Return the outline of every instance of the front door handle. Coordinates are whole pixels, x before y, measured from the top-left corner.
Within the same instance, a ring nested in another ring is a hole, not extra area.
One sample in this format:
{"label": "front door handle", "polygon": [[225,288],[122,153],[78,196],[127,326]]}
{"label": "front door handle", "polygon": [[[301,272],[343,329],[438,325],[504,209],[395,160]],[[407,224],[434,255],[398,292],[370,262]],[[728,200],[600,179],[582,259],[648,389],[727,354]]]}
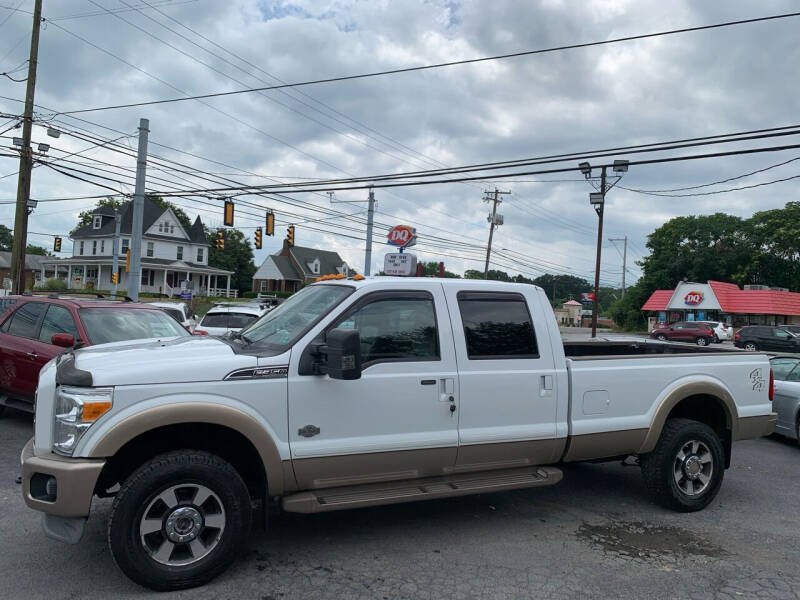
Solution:
{"label": "front door handle", "polygon": [[27,356],[30,358],[34,359],[38,358],[39,355],[35,352],[27,352],[26,355]]}

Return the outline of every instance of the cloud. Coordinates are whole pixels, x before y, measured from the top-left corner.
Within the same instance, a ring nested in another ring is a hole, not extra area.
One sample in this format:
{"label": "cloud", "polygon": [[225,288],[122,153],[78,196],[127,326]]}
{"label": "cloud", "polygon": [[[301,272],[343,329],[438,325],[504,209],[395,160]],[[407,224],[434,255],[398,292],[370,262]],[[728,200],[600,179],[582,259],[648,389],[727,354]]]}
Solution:
{"label": "cloud", "polygon": [[[133,136],[140,116],[151,119],[151,154],[173,159],[239,183],[268,182],[236,170],[276,177],[321,178],[393,172],[554,154],[792,124],[800,103],[792,74],[800,56],[793,19],[492,62],[286,90],[86,114],[89,123],[64,117],[57,120],[110,138],[119,136],[101,125]],[[342,75],[561,45],[791,11],[792,1],[725,3],[622,1],[520,3],[512,0],[459,2],[255,1],[210,2],[203,0],[146,10],[62,20],[57,17],[80,12],[75,6],[48,5],[41,40],[36,102],[58,111],[254,86]],[[422,238],[416,252],[424,260],[444,260],[451,271],[480,267],[488,234],[483,189],[496,186],[515,192],[500,206],[506,222],[495,234],[495,248],[520,262],[496,256],[509,270],[574,272],[589,279],[593,271],[597,218],[588,203],[589,184],[574,176],[520,177],[519,182],[456,184],[377,190],[376,234],[402,221],[416,226]],[[617,188],[609,192],[604,237],[629,236],[631,259],[639,258],[649,232],[673,216],[724,211],[745,216],[795,199],[796,181],[741,192],[696,198],[654,198]],[[723,179],[789,158],[787,152],[662,165],[632,166],[621,185],[637,189],[673,188]],[[363,215],[355,222],[332,220],[297,227],[297,243],[336,249],[352,265],[363,269],[363,242],[332,234],[362,228]],[[287,202],[255,196],[245,202],[275,209],[282,223],[321,216],[317,210],[363,211],[365,204],[331,205],[326,195],[300,194]],[[65,234],[90,201],[41,204],[31,218],[30,230]],[[34,172],[32,194],[40,198],[102,193],[99,189],[39,167]],[[30,14],[17,13],[0,30],[0,56],[11,50],[0,69],[16,66],[27,57],[26,43],[12,50],[20,32],[30,27]],[[153,191],[213,185],[179,172],[150,171]],[[620,280],[620,257],[606,241],[601,277],[611,283]],[[221,222],[221,211],[183,198],[177,203],[212,226]],[[92,149],[74,158],[101,160],[133,169],[133,159],[107,150]],[[66,135],[51,141],[53,158],[89,146]],[[793,175],[792,164],[745,180],[744,184]],[[0,81],[0,95],[23,99],[24,84]],[[15,197],[16,177],[0,178],[0,201]],[[258,262],[279,248],[283,226],[256,256]],[[365,190],[337,193],[338,200],[366,200]],[[13,205],[0,205],[0,222],[12,226]],[[386,246],[373,246],[373,272],[379,269]],[[0,111],[20,113],[21,103],[0,99]],[[16,161],[0,158],[0,176],[16,170]],[[240,212],[242,226],[254,227],[261,222]],[[96,0],[110,9],[125,7],[121,0]],[[209,162],[156,145],[161,144],[216,161]],[[132,189],[132,171],[126,171],[124,191]],[[181,23],[213,41],[218,47],[181,27]],[[36,127],[34,140],[47,141],[44,130]],[[123,142],[134,149],[135,137]]]}

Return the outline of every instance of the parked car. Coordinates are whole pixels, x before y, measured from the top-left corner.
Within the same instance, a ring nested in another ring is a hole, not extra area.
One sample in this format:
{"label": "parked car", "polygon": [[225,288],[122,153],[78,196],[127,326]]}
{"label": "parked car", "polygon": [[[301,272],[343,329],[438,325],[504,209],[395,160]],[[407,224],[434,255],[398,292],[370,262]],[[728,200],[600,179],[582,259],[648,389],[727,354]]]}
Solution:
{"label": "parked car", "polygon": [[783,325],[782,328],[796,335],[800,336],[800,326],[796,325]]}
{"label": "parked car", "polygon": [[0,327],[0,412],[7,406],[32,411],[39,372],[45,363],[76,344],[93,345],[124,340],[184,336],[189,335],[174,319],[156,307],[146,304],[94,299],[53,298],[44,296],[12,296],[5,298],[11,306],[3,313]]}
{"label": "parked car", "polygon": [[695,322],[688,321],[684,322],[679,322],[655,328],[650,334],[650,337],[656,339],[663,341],[676,341],[696,343],[699,346],[706,346],[714,340],[715,333],[711,326],[705,322]]}
{"label": "parked car", "polygon": [[714,332],[714,337],[713,341],[716,343],[721,343],[724,341],[728,341],[733,340],[733,328],[729,326],[724,322],[720,321],[699,321],[708,325]]}
{"label": "parked car", "polygon": [[[35,434],[22,451],[23,497],[30,508],[44,512],[44,531],[51,537],[76,544],[86,527],[94,496],[116,492],[106,534],[115,562],[129,578],[152,589],[171,590],[201,585],[223,572],[247,544],[254,499],[279,501],[286,512],[311,513],[555,485],[563,478],[562,463],[639,457],[643,477],[654,500],[678,512],[698,511],[709,505],[720,490],[735,442],[774,432],[770,368],[767,356],[639,340],[563,342],[546,292],[536,286],[485,280],[381,277],[373,279],[327,281],[308,285],[232,339],[192,336],[169,343],[79,349],[50,363],[40,374]],[[59,576],[72,573],[68,560]]]}
{"label": "parked car", "polygon": [[192,314],[189,305],[183,302],[152,302],[151,305],[156,306],[163,309],[180,323],[188,331],[192,334],[197,324],[197,315]]}
{"label": "parked car", "polygon": [[763,350],[781,352],[800,352],[800,337],[783,327],[777,326],[746,326],[737,331],[734,336],[734,346],[750,351],[758,351]]}
{"label": "parked car", "polygon": [[777,414],[776,432],[791,439],[796,439],[800,444],[800,359],[787,357],[775,357],[770,361],[774,375],[774,409]]}
{"label": "parked car", "polygon": [[205,314],[194,330],[194,335],[223,335],[238,331],[254,322],[268,310],[256,304],[248,302],[241,303],[223,304],[215,305]]}

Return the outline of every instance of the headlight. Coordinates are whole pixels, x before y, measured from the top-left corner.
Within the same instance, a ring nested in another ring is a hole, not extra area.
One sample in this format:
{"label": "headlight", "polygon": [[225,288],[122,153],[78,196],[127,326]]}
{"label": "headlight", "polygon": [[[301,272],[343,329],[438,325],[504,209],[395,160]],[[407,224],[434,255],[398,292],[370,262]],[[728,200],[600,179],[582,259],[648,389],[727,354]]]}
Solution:
{"label": "headlight", "polygon": [[113,388],[94,388],[64,387],[57,387],[56,398],[53,449],[56,453],[68,456],[72,455],[79,441],[91,424],[112,408],[113,400]]}

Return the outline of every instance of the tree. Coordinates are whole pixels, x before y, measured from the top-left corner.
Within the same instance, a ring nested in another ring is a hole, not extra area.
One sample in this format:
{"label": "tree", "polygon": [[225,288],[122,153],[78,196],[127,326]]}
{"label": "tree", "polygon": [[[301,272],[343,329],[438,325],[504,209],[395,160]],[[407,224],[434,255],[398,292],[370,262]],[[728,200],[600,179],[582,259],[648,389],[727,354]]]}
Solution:
{"label": "tree", "polygon": [[31,244],[28,244],[26,248],[26,254],[46,256],[50,256],[52,254],[48,250],[42,247]]}
{"label": "tree", "polygon": [[209,251],[209,266],[232,271],[231,280],[231,288],[236,289],[241,293],[252,290],[252,277],[256,271],[256,267],[253,261],[253,251],[247,238],[240,230],[229,228],[224,229],[225,239],[225,248],[221,250],[215,247],[217,231],[206,228],[205,232],[206,238],[211,247]]}
{"label": "tree", "polygon": [[[434,261],[432,261],[419,263],[422,265],[422,276],[438,276],[439,270],[439,263]],[[449,271],[445,269],[444,274],[444,278],[460,278],[460,275]]]}
{"label": "tree", "polygon": [[0,251],[11,251],[13,246],[13,233],[8,227],[4,225],[0,225]]}

